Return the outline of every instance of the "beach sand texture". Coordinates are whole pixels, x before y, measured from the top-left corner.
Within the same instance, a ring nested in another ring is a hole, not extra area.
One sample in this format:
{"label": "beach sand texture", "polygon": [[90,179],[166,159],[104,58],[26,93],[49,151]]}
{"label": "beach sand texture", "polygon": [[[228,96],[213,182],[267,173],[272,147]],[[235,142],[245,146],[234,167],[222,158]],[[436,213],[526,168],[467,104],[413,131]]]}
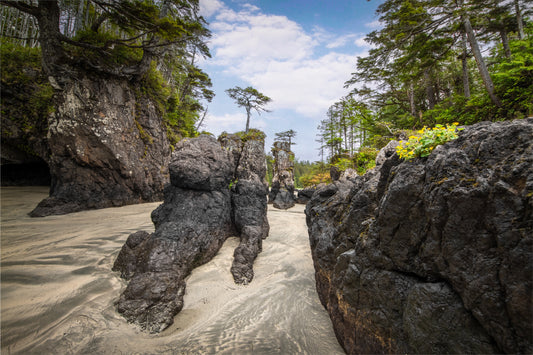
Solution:
{"label": "beach sand texture", "polygon": [[216,257],[208,263],[194,270],[187,282],[184,309],[176,317],[173,325],[160,334],[149,334],[128,323],[116,311],[114,304],[126,284],[111,268],[116,256],[129,234],[138,230],[153,231],[150,214],[160,203],[151,203],[32,219],[26,215],[47,193],[47,187],[4,187],[1,193],[1,354],[264,354],[343,354],[335,338],[329,317],[319,301],[315,288],[314,274],[305,222],[304,206],[298,205],[286,211],[269,208],[270,235],[263,243],[263,250],[254,265],[255,277],[251,284],[244,286],[234,284],[230,269],[238,238],[229,238]]}

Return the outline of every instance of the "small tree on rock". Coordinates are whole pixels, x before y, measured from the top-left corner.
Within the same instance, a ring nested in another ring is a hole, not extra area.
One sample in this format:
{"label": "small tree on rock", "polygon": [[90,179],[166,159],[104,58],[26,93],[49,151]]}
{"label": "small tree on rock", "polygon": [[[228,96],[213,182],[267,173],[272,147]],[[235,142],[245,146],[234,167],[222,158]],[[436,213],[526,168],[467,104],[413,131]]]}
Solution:
{"label": "small tree on rock", "polygon": [[277,133],[275,134],[276,136],[275,140],[278,141],[284,142],[288,142],[289,143],[289,147],[294,144],[296,144],[292,142],[292,140],[297,134],[297,132],[291,129],[291,130],[286,131]]}
{"label": "small tree on rock", "polygon": [[267,112],[271,112],[263,107],[273,100],[250,86],[244,89],[238,86],[235,87],[226,90],[226,92],[230,98],[234,99],[238,106],[246,109],[247,116],[246,127],[246,133],[249,129],[249,123],[252,109],[256,110],[259,115],[262,111]]}

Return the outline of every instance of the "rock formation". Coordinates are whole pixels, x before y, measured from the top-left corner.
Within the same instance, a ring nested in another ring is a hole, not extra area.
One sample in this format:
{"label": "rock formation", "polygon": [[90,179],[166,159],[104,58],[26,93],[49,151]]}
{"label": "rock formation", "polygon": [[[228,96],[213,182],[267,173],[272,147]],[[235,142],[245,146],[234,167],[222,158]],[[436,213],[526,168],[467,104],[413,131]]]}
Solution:
{"label": "rock formation", "polygon": [[168,181],[168,173],[166,169],[170,156],[170,148],[164,126],[155,106],[149,98],[136,96],[135,89],[127,80],[108,77],[103,78],[86,76],[73,80],[66,80],[55,96],[55,111],[48,117],[48,146],[51,154],[48,160],[51,176],[51,185],[50,196],[44,200],[31,212],[32,217],[66,213],[89,209],[102,208],[144,202],[161,200],[164,186]]}
{"label": "rock formation", "polygon": [[118,310],[124,317],[151,332],[159,332],[172,324],[174,316],[182,309],[186,278],[194,268],[210,260],[218,251],[226,239],[236,233],[241,236],[241,242],[235,251],[232,272],[236,283],[249,283],[253,277],[253,262],[261,249],[262,241],[268,234],[268,223],[266,218],[267,190],[265,179],[266,165],[263,142],[259,140],[242,140],[236,135],[226,135],[221,141],[224,147],[212,137],[204,135],[194,139],[186,139],[178,143],[170,164],[170,185],[166,187],[164,203],[151,213],[155,228],[155,233],[138,232],[129,236],[112,269],[120,272],[122,277],[131,281],[118,300]]}
{"label": "rock formation", "polygon": [[310,186],[300,190],[298,190],[296,202],[300,204],[307,204],[310,200],[317,189],[321,188],[323,184],[318,185]]}
{"label": "rock formation", "polygon": [[273,203],[273,207],[280,209],[287,209],[293,207],[295,203],[294,191],[295,192],[293,171],[294,167],[294,153],[290,150],[290,146],[289,142],[276,141],[272,150],[274,158],[273,171],[273,176],[271,190],[269,194],[269,203]]}
{"label": "rock formation", "polygon": [[235,282],[241,284],[248,284],[253,279],[253,263],[258,254],[262,251],[262,240],[268,236],[269,226],[266,213],[267,206],[268,183],[266,179],[266,159],[264,151],[264,141],[260,139],[241,139],[239,135],[222,135],[219,140],[223,147],[232,152],[235,168],[231,188],[233,220],[236,231],[240,238],[240,245],[235,249],[233,265],[231,269]]}
{"label": "rock formation", "polygon": [[306,212],[319,296],[331,317],[337,337],[347,353],[533,353],[533,347],[533,119],[499,123],[482,123],[466,128],[458,139],[436,148],[429,157],[401,162],[395,152],[393,142],[384,148],[377,157],[377,167],[365,175],[350,180],[342,179],[318,190],[307,205]]}

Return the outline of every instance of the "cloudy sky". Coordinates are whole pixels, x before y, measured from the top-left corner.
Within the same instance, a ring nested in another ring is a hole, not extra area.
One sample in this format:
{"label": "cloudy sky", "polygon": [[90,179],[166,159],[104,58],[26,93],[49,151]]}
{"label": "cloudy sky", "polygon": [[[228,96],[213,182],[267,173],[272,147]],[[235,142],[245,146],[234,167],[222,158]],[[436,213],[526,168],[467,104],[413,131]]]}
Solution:
{"label": "cloudy sky", "polygon": [[244,109],[238,107],[223,91],[236,85],[243,87],[251,86],[273,99],[267,107],[273,112],[252,115],[250,127],[262,129],[267,135],[266,152],[270,151],[275,133],[292,129],[297,131],[296,144],[293,148],[297,159],[314,161],[319,160],[316,138],[318,124],[325,116],[328,108],[349,91],[342,86],[354,70],[357,56],[365,55],[369,48],[364,40],[365,34],[375,29],[378,24],[374,13],[381,0],[200,0],[202,14],[208,22],[212,35],[209,44],[212,56],[199,65],[211,76],[216,96],[210,105],[203,129],[218,135],[223,131],[234,132],[245,129],[246,117]]}

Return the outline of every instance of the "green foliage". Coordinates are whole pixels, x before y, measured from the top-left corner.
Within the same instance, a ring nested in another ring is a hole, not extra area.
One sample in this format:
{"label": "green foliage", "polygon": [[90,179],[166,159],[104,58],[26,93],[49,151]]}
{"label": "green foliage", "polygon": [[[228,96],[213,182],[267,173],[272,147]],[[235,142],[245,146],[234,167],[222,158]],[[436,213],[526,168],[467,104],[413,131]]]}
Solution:
{"label": "green foliage", "polygon": [[454,123],[445,127],[438,124],[432,129],[428,129],[425,127],[417,132],[417,135],[413,135],[409,137],[408,141],[403,141],[397,146],[396,150],[400,158],[408,160],[417,157],[425,157],[429,156],[435,147],[457,138],[457,131],[463,129],[457,127],[458,123]]}
{"label": "green foliage", "polygon": [[[0,46],[0,60],[2,64],[0,68],[0,73],[2,85],[2,99],[1,103],[2,119],[10,120],[25,134],[30,136],[37,131],[42,132],[46,131],[48,126],[47,117],[53,110],[53,96],[54,92],[41,70],[41,57],[39,48],[30,48],[2,42]],[[8,134],[3,124],[2,135]]]}
{"label": "green foliage", "polygon": [[[110,67],[129,65],[133,65],[142,59],[143,52],[141,48],[118,45],[110,45],[113,43],[120,40],[121,38],[117,31],[105,30],[95,31],[91,29],[84,29],[78,31],[73,39],[74,41],[86,44],[91,46],[83,47],[72,45],[66,47],[72,55],[85,58],[99,58],[100,64]],[[105,50],[100,49],[105,47]]]}
{"label": "green foliage", "polygon": [[266,134],[260,130],[251,128],[247,131],[241,131],[236,133],[236,136],[237,135],[241,138],[242,142],[245,142],[251,140],[261,141],[263,144],[266,137]]}
{"label": "green foliage", "polygon": [[259,114],[263,111],[266,112],[270,112],[265,107],[272,99],[250,86],[244,89],[238,86],[226,90],[226,92],[230,98],[232,98],[239,107],[244,107],[247,113],[246,130],[247,132],[249,129],[249,123],[251,115],[251,111],[254,110]]}
{"label": "green foliage", "polygon": [[[357,99],[350,109],[360,118],[356,124],[346,121],[346,115],[337,107],[333,107],[326,122],[321,127],[322,142],[329,150],[329,157],[349,150],[358,133],[364,133],[366,137],[361,145],[378,147],[387,141],[373,142],[373,136],[380,136],[388,139],[400,130],[450,124],[454,122],[466,125],[488,120],[494,121],[528,117],[533,114],[533,23],[524,1],[515,3],[522,8],[526,35],[518,35],[518,23],[514,2],[488,1],[456,1],[384,0],[378,8],[382,28],[367,35],[366,40],[373,45],[367,56],[358,58],[357,67],[345,86],[358,85],[350,94]],[[476,44],[485,49],[482,58],[476,56]],[[476,29],[474,33],[468,31],[468,22]],[[508,49],[503,45],[508,38]],[[490,93],[491,82],[495,90]],[[369,108],[367,112],[358,108]],[[343,99],[336,106],[342,106]]]}
{"label": "green foliage", "polygon": [[301,177],[307,175],[312,172],[314,168],[314,164],[309,162],[310,161],[301,161],[295,158],[294,163],[294,167],[293,171],[294,175],[295,185],[296,188],[300,188],[304,187],[301,181]]}
{"label": "green foliage", "polygon": [[307,187],[317,185],[323,183],[331,183],[331,180],[329,172],[329,166],[321,162],[314,162],[310,167],[309,171],[299,177],[298,181],[298,185],[302,187]]}
{"label": "green foliage", "polygon": [[359,175],[364,175],[367,171],[375,166],[375,161],[379,150],[374,148],[366,147],[362,147],[356,155],[355,159],[357,168],[356,169]]}

